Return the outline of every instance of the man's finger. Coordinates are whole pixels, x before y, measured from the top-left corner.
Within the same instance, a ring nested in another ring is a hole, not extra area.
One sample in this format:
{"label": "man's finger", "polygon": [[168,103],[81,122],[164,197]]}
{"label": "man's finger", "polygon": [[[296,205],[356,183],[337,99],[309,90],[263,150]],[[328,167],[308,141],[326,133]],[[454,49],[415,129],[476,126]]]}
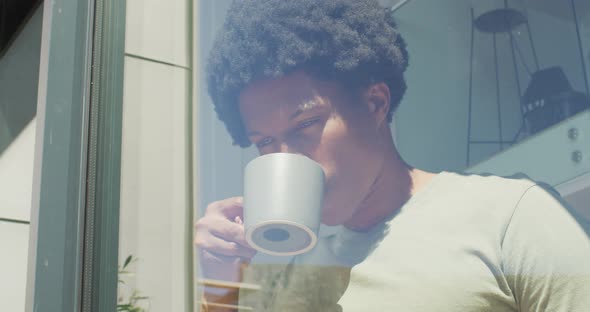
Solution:
{"label": "man's finger", "polygon": [[224,200],[213,203],[207,207],[207,211],[215,214],[221,214],[226,218],[233,221],[237,217],[243,218],[243,197],[233,197]]}
{"label": "man's finger", "polygon": [[244,226],[238,223],[228,221],[226,224],[224,221],[223,227],[219,226],[211,229],[211,233],[216,236],[224,240],[234,242],[248,249],[253,249],[247,242],[245,238],[245,233]]}
{"label": "man's finger", "polygon": [[197,243],[197,247],[210,252],[221,255],[225,256],[236,257],[240,257],[250,259],[255,255],[256,251],[252,249],[242,246],[234,242],[227,241],[215,236],[211,235],[205,240],[201,244]]}

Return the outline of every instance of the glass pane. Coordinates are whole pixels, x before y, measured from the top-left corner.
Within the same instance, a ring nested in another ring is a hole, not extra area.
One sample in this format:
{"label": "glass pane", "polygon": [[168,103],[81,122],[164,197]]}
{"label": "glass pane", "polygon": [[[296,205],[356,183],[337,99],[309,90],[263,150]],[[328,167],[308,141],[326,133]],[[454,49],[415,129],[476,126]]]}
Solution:
{"label": "glass pane", "polygon": [[124,311],[174,311],[192,311],[192,197],[190,188],[192,184],[191,135],[191,86],[192,76],[191,35],[192,8],[191,1],[186,0],[160,1],[127,1],[126,16],[125,68],[122,131],[120,208],[120,219],[118,307]]}
{"label": "glass pane", "polygon": [[[196,89],[198,112],[197,190],[195,237],[197,272],[196,300],[203,310],[224,311],[528,311],[536,309],[584,309],[590,302],[576,293],[590,290],[590,209],[590,165],[589,30],[590,6],[587,1],[513,0],[506,1],[346,0],[322,1],[200,1],[198,9],[200,79]],[[563,281],[570,287],[563,291],[556,290]]]}
{"label": "glass pane", "polygon": [[22,1],[18,2],[1,2],[0,7],[0,78],[0,248],[2,255],[0,259],[0,300],[3,310],[12,311],[24,311],[25,301],[29,232],[32,196],[33,166],[36,126],[37,91],[38,87],[42,21],[43,13],[42,7],[35,1]]}
{"label": "glass pane", "polygon": [[[587,4],[583,1],[574,1],[578,24],[574,18],[571,1],[494,1],[487,3],[460,1],[451,6],[444,2],[438,4],[442,11],[431,15],[428,23],[415,18],[433,7],[429,1],[414,0],[394,13],[404,33],[414,60],[407,73],[408,85],[420,85],[409,89],[398,117],[399,144],[405,156],[420,166],[437,170],[448,168],[459,170],[475,165],[530,138],[540,136],[542,132],[588,108],[588,89],[587,74],[583,70],[587,55],[583,21],[587,19]],[[511,160],[515,165],[531,160],[525,155],[514,155]],[[422,152],[423,144],[440,151],[435,155]],[[425,120],[427,126],[414,124],[415,119]],[[551,180],[551,175],[538,174],[540,179]],[[526,172],[534,175],[540,169],[532,168]],[[434,42],[442,49],[428,49]],[[557,183],[576,175],[569,174]],[[504,19],[513,20],[509,26]],[[561,170],[568,164],[559,164]],[[426,89],[434,92],[421,92]],[[543,149],[534,152],[541,154]],[[580,31],[579,39],[576,30]]]}

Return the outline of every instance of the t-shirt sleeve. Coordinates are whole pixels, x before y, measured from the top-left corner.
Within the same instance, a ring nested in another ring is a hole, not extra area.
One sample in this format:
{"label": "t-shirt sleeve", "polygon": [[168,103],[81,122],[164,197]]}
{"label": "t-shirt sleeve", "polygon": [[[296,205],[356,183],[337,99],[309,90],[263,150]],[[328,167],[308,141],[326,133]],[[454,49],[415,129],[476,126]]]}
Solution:
{"label": "t-shirt sleeve", "polygon": [[550,187],[536,185],[531,187],[525,192],[516,206],[505,233],[502,242],[502,268],[520,311],[524,312],[535,311],[589,311],[590,305],[590,227],[589,222],[581,217]]}

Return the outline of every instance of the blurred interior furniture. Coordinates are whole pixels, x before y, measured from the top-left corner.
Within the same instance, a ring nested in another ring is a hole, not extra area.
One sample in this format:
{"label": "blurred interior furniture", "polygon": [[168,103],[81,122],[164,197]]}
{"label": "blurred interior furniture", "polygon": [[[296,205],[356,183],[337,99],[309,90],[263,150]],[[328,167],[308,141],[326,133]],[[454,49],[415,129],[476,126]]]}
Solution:
{"label": "blurred interior furniture", "polygon": [[590,107],[590,99],[586,94],[574,90],[561,67],[552,67],[536,71],[532,75],[531,81],[522,98],[521,107],[524,117],[525,132],[529,135],[533,135],[561,121],[571,117]]}
{"label": "blurred interior furniture", "polygon": [[[540,67],[536,49],[531,33],[531,28],[526,15],[519,11],[508,6],[508,1],[504,0],[504,7],[485,12],[475,18],[473,8],[471,12],[472,24],[471,47],[471,58],[469,92],[469,113],[467,155],[467,166],[470,167],[470,148],[472,144],[499,144],[500,151],[509,146],[577,114],[586,109],[590,108],[590,93],[581,39],[578,19],[574,0],[570,1],[576,32],[581,65],[585,81],[586,93],[575,91],[572,87],[562,67],[556,66],[545,68]],[[473,100],[473,65],[474,59],[473,50],[475,30],[485,34],[491,34],[493,42],[493,48],[495,83],[498,128],[498,140],[489,140],[483,141],[473,140],[471,136],[472,124],[471,120]],[[498,61],[497,37],[502,34],[509,35],[512,62],[519,99],[522,122],[519,129],[509,141],[504,140],[500,98],[501,93]],[[531,72],[513,34],[513,30],[525,25],[536,70]],[[530,81],[523,94],[517,64],[518,58],[530,74]]]}

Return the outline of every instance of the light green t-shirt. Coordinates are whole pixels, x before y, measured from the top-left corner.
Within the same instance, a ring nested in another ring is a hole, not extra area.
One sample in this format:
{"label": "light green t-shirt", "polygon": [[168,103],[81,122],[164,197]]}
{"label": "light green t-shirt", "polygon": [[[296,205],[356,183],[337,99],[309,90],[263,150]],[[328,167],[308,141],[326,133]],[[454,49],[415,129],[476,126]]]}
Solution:
{"label": "light green t-shirt", "polygon": [[587,221],[580,218],[548,187],[543,187],[521,176],[509,178],[442,172],[436,176],[389,220],[366,233],[360,233],[341,228],[334,233],[323,237],[311,253],[292,259],[286,264],[253,264],[245,276],[249,281],[260,284],[263,289],[255,293],[241,294],[241,301],[257,311],[442,311],[590,311],[590,227]]}

